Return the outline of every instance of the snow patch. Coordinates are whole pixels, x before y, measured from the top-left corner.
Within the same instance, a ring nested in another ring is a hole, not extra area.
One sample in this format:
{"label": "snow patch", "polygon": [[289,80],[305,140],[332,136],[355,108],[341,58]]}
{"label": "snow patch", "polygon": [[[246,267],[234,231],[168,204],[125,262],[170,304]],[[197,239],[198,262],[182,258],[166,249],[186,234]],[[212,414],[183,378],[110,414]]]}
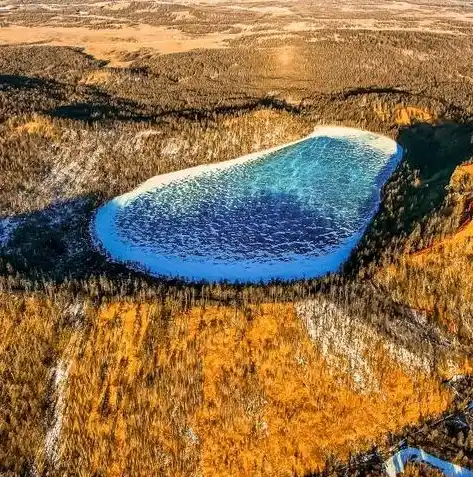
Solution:
{"label": "snow patch", "polygon": [[[80,339],[79,334],[74,333],[71,337],[63,352],[62,358],[58,360],[57,365],[51,370],[52,386],[51,394],[56,398],[52,410],[53,412],[51,425],[48,429],[45,438],[45,454],[49,462],[54,466],[58,465],[60,458],[60,439],[66,402],[66,398],[67,384],[71,367],[73,360],[73,355],[77,344],[77,340]],[[64,309],[64,316],[71,320],[71,324],[75,327],[78,327],[84,311],[84,303],[75,303]]]}
{"label": "snow patch", "polygon": [[20,220],[16,219],[12,217],[7,217],[5,218],[0,218],[0,248],[7,247],[9,241],[11,237],[16,229],[20,224]]}
{"label": "snow patch", "polygon": [[182,139],[174,138],[169,139],[161,149],[161,154],[164,156],[171,158],[177,157],[181,152],[184,146]]}
{"label": "snow patch", "polygon": [[421,449],[409,447],[408,448],[402,449],[384,463],[384,468],[388,477],[394,477],[403,472],[407,463],[412,462],[421,462],[429,465],[441,471],[448,477],[473,477],[473,471],[447,461],[442,460],[428,453]]}
{"label": "snow patch", "polygon": [[329,364],[339,370],[350,372],[357,390],[372,391],[379,389],[379,384],[375,378],[372,369],[367,361],[367,353],[375,341],[379,341],[372,330],[351,318],[335,305],[321,298],[317,300],[306,301],[296,304],[296,312],[306,328],[309,336],[313,342],[317,344],[320,351]]}
{"label": "snow patch", "polygon": [[53,371],[53,383],[56,396],[57,394],[57,399],[54,408],[53,425],[48,430],[45,439],[45,449],[46,455],[50,462],[56,465],[59,459],[59,442],[62,426],[63,416],[65,405],[65,393],[70,367],[70,362],[60,359]]}
{"label": "snow patch", "polygon": [[395,361],[401,364],[404,370],[411,372],[416,370],[428,373],[432,370],[432,366],[431,357],[427,354],[419,352],[416,353],[411,351],[397,343],[386,342],[383,345],[386,350]]}
{"label": "snow patch", "polygon": [[434,363],[433,356],[436,350],[429,348],[425,350],[413,347],[414,352],[399,342],[394,342],[376,330],[376,326],[371,326],[345,312],[342,307],[337,305],[322,297],[316,299],[300,302],[295,305],[297,315],[304,325],[310,338],[318,347],[320,351],[329,364],[339,370],[350,374],[356,387],[361,391],[379,391],[379,383],[369,362],[370,357],[376,348],[383,349],[393,361],[400,365],[405,373],[416,375],[419,371],[427,374],[432,371]]}

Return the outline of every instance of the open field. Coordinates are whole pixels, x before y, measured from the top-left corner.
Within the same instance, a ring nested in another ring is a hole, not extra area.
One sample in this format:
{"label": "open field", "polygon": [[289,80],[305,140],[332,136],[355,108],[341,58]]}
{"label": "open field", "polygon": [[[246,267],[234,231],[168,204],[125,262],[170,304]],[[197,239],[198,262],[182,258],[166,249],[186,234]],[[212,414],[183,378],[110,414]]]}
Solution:
{"label": "open field", "polygon": [[[472,401],[473,331],[472,199],[473,117],[473,9],[467,1],[275,1],[93,2],[21,2],[0,0],[0,435],[0,475],[67,475],[272,476],[311,475],[325,469],[328,475],[382,475],[382,463],[402,440],[462,466],[473,468],[473,420],[466,406]],[[107,261],[92,245],[89,226],[97,207],[157,175],[234,158],[294,141],[327,124],[367,129],[394,138],[406,151],[404,160],[383,189],[381,208],[343,271],[321,279],[263,285],[198,284],[154,279]],[[418,466],[407,475],[435,475]]]}
{"label": "open field", "polygon": [[151,1],[130,2],[126,1],[73,3],[68,1],[60,4],[51,2],[17,3],[4,0],[0,5],[0,21],[4,24],[0,31],[0,44],[45,45],[79,47],[96,58],[109,61],[111,66],[124,66],[130,63],[125,59],[132,53],[167,54],[205,48],[227,48],[240,39],[262,42],[286,38],[290,41],[310,37],[310,41],[322,41],[329,35],[337,41],[343,41],[338,32],[351,31],[425,32],[451,36],[467,36],[473,24],[473,15],[463,2],[450,2],[441,9],[433,2],[374,2],[361,5],[357,2],[284,2],[246,1],[236,5],[225,1],[211,2],[182,2],[178,3]]}

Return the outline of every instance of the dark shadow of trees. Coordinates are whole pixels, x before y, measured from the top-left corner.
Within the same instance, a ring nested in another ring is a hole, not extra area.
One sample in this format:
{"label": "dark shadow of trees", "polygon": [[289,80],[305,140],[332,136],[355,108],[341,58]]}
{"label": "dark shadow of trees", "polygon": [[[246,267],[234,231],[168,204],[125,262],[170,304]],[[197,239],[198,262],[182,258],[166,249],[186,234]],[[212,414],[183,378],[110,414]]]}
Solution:
{"label": "dark shadow of trees", "polygon": [[378,260],[388,249],[394,255],[405,239],[434,212],[439,210],[445,199],[451,176],[457,166],[473,157],[473,122],[460,123],[450,122],[440,122],[436,124],[418,123],[401,128],[396,140],[404,148],[404,159],[382,192],[382,202],[378,213],[345,268],[349,272],[356,272],[369,263]]}
{"label": "dark shadow of trees", "polygon": [[[356,276],[356,272],[377,259],[393,244],[405,239],[424,218],[440,207],[445,197],[447,185],[456,166],[473,155],[473,145],[471,141],[473,124],[448,123],[434,124],[419,123],[399,130],[398,142],[405,148],[405,159],[385,188],[381,208],[358,247],[345,267],[346,277]],[[37,282],[50,281],[59,284],[73,280],[77,282],[102,277],[115,285],[107,285],[114,289],[134,280],[143,280],[147,286],[160,287],[176,286],[187,287],[183,282],[156,279],[132,271],[121,265],[112,264],[94,248],[90,238],[89,225],[95,209],[103,200],[97,196],[88,196],[57,203],[47,209],[15,218],[21,225],[16,229],[7,252],[2,252],[2,274],[11,275],[16,273],[26,279]],[[321,288],[326,283],[340,279],[335,277],[286,283],[276,282],[269,285],[219,285],[228,291],[228,296],[241,294],[248,290],[260,297],[270,298],[274,293],[275,288],[281,288],[280,297],[291,299],[295,296],[306,296]],[[425,185],[420,187],[413,184],[414,170],[419,176]],[[200,293],[206,284],[195,284]]]}

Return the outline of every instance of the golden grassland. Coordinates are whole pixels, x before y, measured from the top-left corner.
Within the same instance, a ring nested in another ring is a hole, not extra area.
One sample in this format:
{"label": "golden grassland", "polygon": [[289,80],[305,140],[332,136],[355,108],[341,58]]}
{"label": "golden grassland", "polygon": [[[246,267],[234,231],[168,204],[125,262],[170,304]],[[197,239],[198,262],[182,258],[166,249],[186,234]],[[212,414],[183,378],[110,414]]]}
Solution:
{"label": "golden grassland", "polygon": [[[320,6],[280,2],[270,6],[265,2],[247,2],[236,7],[225,2],[199,2],[195,4],[160,4],[146,0],[138,2],[81,2],[79,11],[77,1],[67,1],[60,4],[21,4],[7,5],[2,18],[4,22],[0,31],[0,44],[43,44],[85,48],[88,53],[105,60],[118,67],[124,67],[130,63],[129,58],[141,54],[166,54],[199,49],[224,48],[239,40],[267,42],[290,38],[303,38],[307,36],[324,41],[332,36],[336,41],[343,42],[342,32],[349,30],[368,32],[394,32],[398,35],[408,31],[420,33],[431,32],[439,35],[458,36],[469,32],[473,18],[470,8],[451,4],[445,11],[437,11],[405,1],[403,7],[409,20],[399,16],[396,7],[381,5],[362,6],[343,2],[319,2]],[[398,50],[405,62],[425,61],[429,55],[422,51],[418,52],[414,45],[403,43]]]}
{"label": "golden grassland", "polygon": [[96,29],[89,28],[85,26],[48,26],[44,25],[34,26],[11,25],[2,27],[0,31],[0,42],[2,46],[7,45],[44,43],[52,46],[81,47],[96,58],[106,60],[111,66],[118,67],[128,66],[129,62],[123,60],[124,55],[149,50],[160,54],[180,53],[195,49],[223,48],[226,41],[239,38],[242,33],[214,33],[202,34],[196,37],[188,35],[178,28],[145,25],[130,27],[126,26]]}
{"label": "golden grassland", "polygon": [[80,471],[80,475],[194,475],[231,476],[300,475],[321,468],[329,457],[347,458],[349,453],[365,449],[388,432],[395,431],[424,417],[441,413],[451,402],[451,396],[434,376],[408,375],[395,363],[381,353],[374,368],[382,385],[378,391],[364,393],[355,390],[350,376],[330,368],[309,338],[292,305],[274,304],[238,309],[227,307],[194,308],[187,312],[172,310],[166,305],[121,302],[101,307],[96,313],[90,310],[87,327],[71,360],[61,441],[61,472]]}
{"label": "golden grassland", "polygon": [[[471,308],[473,301],[473,226],[471,205],[473,201],[473,165],[467,164],[457,168],[452,176],[450,183],[451,189],[460,196],[455,205],[459,215],[463,215],[460,226],[456,232],[434,242],[431,246],[414,253],[404,254],[399,261],[378,271],[375,280],[390,291],[394,299],[418,310],[424,310],[438,319],[453,332],[462,334],[471,331],[461,328],[467,326],[467,317],[471,315]],[[461,297],[460,303],[454,297]]]}

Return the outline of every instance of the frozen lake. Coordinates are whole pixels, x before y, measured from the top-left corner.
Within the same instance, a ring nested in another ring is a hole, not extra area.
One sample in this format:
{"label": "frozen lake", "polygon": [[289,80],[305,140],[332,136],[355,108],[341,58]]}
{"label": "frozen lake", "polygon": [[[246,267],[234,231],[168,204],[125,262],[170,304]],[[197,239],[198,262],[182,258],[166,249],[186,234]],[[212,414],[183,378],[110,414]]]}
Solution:
{"label": "frozen lake", "polygon": [[396,167],[402,156],[402,150],[396,142],[386,137],[355,129],[334,127],[321,127],[308,137],[291,144],[214,165],[197,167],[152,178],[133,191],[116,198],[99,209],[92,225],[92,233],[97,244],[110,258],[157,276],[180,277],[190,280],[229,281],[269,281],[273,279],[293,279],[319,276],[339,269],[363,234],[378,209],[381,189]]}

